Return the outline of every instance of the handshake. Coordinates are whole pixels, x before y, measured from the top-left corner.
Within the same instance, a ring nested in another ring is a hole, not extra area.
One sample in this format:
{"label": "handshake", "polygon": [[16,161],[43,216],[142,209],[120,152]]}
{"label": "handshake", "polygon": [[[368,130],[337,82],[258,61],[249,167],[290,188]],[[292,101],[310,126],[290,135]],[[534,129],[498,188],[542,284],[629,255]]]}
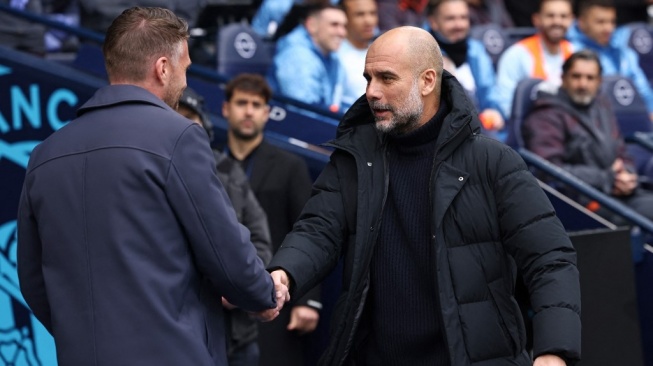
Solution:
{"label": "handshake", "polygon": [[[289,287],[289,280],[285,271],[281,270],[277,270],[270,273],[275,287],[277,306],[274,308],[255,313],[250,313],[251,316],[257,320],[265,322],[274,320],[279,314],[285,303],[290,300]],[[231,304],[223,297],[222,300],[222,305],[228,309],[232,309],[236,307]]]}

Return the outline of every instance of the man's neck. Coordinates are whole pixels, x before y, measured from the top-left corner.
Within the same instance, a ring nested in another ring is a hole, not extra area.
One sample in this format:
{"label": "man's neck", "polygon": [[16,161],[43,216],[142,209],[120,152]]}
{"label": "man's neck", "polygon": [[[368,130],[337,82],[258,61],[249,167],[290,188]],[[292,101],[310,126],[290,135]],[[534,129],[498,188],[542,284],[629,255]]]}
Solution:
{"label": "man's neck", "polygon": [[237,138],[229,131],[227,144],[230,152],[237,160],[241,161],[247,158],[252,152],[255,149],[260,145],[263,139],[263,135],[261,134],[255,138],[250,140],[245,140]]}
{"label": "man's neck", "polygon": [[360,50],[367,50],[367,49],[369,45],[369,41],[361,40],[348,37],[347,39],[349,42],[355,49]]}

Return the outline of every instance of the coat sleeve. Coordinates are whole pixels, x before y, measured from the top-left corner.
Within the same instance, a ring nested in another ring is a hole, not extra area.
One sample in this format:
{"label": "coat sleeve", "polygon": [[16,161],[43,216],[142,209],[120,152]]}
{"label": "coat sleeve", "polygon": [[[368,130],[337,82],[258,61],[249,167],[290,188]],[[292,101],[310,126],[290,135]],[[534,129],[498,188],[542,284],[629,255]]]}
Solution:
{"label": "coat sleeve", "polygon": [[[258,201],[248,182],[245,180],[243,183],[243,196],[244,203],[243,207],[242,224],[246,226],[251,232],[251,239],[256,249],[258,255],[265,265],[269,263],[272,257],[272,247],[271,238],[266,215]],[[238,170],[244,175],[241,169]]]}
{"label": "coat sleeve", "polygon": [[336,265],[341,252],[345,234],[345,218],[337,170],[332,160],[325,168],[316,181],[313,187],[313,194],[306,204],[298,220],[273,258],[268,268],[272,270],[281,268],[286,271],[292,280],[291,297],[300,297],[323,280]]}
{"label": "coat sleeve", "polygon": [[494,168],[497,173],[493,189],[498,211],[502,238],[506,250],[515,260],[530,295],[531,304],[535,314],[533,318],[533,357],[544,354],[558,354],[575,361],[580,358],[581,335],[579,274],[576,264],[576,253],[566,232],[548,199],[524,163],[514,150],[505,147]]}
{"label": "coat sleeve", "polygon": [[50,333],[52,333],[51,314],[50,305],[47,296],[43,271],[41,239],[39,233],[37,224],[30,204],[26,178],[20,198],[18,217],[18,237],[17,260],[17,267],[20,289],[23,296],[26,302],[36,317]]}
{"label": "coat sleeve", "polygon": [[[306,203],[311,195],[312,182],[306,164],[301,160],[297,160],[291,171],[294,172],[293,178],[290,183],[289,195],[289,213],[290,215],[289,222],[295,222],[299,217]],[[293,303],[297,306],[309,306],[319,311],[322,307],[321,298],[321,284],[318,284],[310,289],[305,295]]]}
{"label": "coat sleeve", "polygon": [[231,303],[247,311],[260,311],[275,307],[274,287],[270,278],[250,241],[250,233],[245,227],[239,224],[234,210],[222,184],[216,175],[215,162],[205,133],[199,125],[191,125],[181,135],[174,151],[166,183],[166,192],[169,201],[187,235],[190,247],[199,270],[211,281],[221,295],[228,299]]}

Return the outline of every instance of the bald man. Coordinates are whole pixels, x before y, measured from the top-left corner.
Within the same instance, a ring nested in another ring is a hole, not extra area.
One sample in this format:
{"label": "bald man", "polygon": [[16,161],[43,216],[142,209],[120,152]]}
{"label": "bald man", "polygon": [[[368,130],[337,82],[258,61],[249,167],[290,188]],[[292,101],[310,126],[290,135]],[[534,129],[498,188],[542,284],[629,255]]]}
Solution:
{"label": "bald man", "polygon": [[[289,286],[293,297],[298,297],[319,282],[344,258],[342,290],[332,324],[330,345],[321,359],[321,365],[480,365],[487,366],[518,365],[557,366],[580,359],[580,293],[575,251],[551,205],[520,157],[511,148],[479,134],[480,123],[460,83],[442,68],[441,51],[433,37],[421,28],[399,27],[382,34],[370,47],[363,72],[368,82],[365,98],[354,104],[339,124],[336,139],[329,144],[335,149],[327,166],[314,185],[314,193],[299,219],[270,264],[273,278]],[[524,277],[534,312],[534,362],[526,348],[524,323],[513,293],[518,270]]]}

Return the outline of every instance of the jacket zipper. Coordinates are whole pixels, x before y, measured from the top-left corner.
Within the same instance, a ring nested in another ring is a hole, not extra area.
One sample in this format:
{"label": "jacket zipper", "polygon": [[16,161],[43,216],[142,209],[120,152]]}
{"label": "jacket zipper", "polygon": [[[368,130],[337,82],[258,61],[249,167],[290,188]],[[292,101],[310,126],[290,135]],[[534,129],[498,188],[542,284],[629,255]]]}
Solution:
{"label": "jacket zipper", "polygon": [[[374,235],[378,235],[378,229],[381,223],[383,210],[385,206],[387,198],[387,194],[389,186],[389,177],[386,154],[387,154],[387,148],[384,143],[382,149],[381,155],[382,154],[384,177],[383,200],[377,220],[373,227],[376,232]],[[353,320],[355,322],[360,319],[363,310],[366,302],[366,299],[369,288],[369,264],[373,255],[373,251],[365,257],[364,267],[366,270],[365,280],[360,282],[365,284],[362,293],[366,296],[361,296],[361,299],[358,304]],[[357,170],[363,166],[361,158],[353,150],[332,141],[323,145],[340,149],[352,155],[356,161]],[[352,330],[349,335],[345,345],[343,354],[341,359],[337,361],[339,365],[343,365],[353,342],[355,332],[352,325]],[[359,202],[358,201],[356,209],[358,212],[358,206]],[[372,227],[367,229],[371,232]]]}

